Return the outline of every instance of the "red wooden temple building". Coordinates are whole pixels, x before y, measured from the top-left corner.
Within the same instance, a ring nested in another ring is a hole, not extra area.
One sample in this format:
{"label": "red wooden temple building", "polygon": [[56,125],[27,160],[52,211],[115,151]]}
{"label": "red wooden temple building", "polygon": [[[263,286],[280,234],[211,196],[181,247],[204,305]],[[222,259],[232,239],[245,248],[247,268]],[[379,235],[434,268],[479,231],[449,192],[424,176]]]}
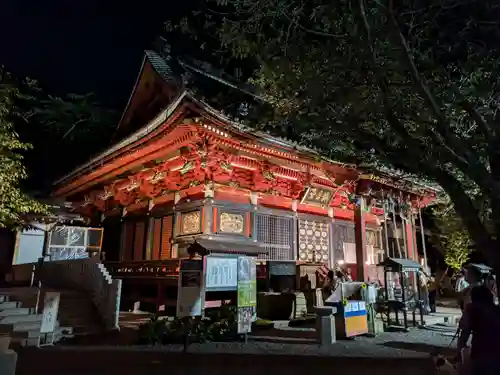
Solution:
{"label": "red wooden temple building", "polygon": [[[218,111],[192,93],[189,86],[173,73],[168,60],[148,50],[135,87],[117,130],[122,140],[57,182],[55,196],[72,203],[73,209],[104,228],[103,251],[110,273],[123,280],[122,300],[139,300],[160,305],[175,288],[178,259],[188,257],[187,248],[196,240],[214,254],[249,254],[257,257],[260,290],[301,289],[301,277],[307,276],[311,282],[318,267],[325,265],[332,269],[337,263],[350,268],[355,280],[377,279],[376,264],[386,256],[418,258],[414,212],[434,199],[436,191],[400,178],[322,159],[315,152],[297,148],[294,144],[259,132],[253,132]],[[389,221],[390,213],[384,214],[384,207],[393,213],[394,220]]]}

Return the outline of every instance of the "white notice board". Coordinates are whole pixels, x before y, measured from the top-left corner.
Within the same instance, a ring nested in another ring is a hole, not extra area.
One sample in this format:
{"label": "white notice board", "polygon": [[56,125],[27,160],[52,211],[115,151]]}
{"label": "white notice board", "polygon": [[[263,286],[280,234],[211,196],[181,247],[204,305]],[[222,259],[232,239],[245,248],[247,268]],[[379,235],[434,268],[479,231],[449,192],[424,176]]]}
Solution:
{"label": "white notice board", "polygon": [[46,292],[44,298],[44,304],[42,320],[40,331],[40,333],[52,333],[54,332],[57,320],[60,298],[60,292]]}
{"label": "white notice board", "polygon": [[206,279],[205,286],[207,291],[220,291],[237,290],[238,280],[238,257],[205,256],[205,269]]}

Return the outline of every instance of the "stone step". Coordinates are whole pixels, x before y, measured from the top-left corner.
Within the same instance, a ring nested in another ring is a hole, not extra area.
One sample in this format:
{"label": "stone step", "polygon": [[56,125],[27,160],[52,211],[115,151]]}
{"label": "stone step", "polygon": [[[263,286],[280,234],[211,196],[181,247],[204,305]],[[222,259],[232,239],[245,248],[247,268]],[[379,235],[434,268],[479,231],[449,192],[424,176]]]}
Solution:
{"label": "stone step", "polygon": [[[35,330],[25,331],[16,331],[11,333],[10,336],[14,338],[38,338],[40,334],[39,329]],[[72,336],[73,334],[73,329],[70,327],[58,327],[55,329],[55,333],[59,335],[66,336]]]}
{"label": "stone step", "polygon": [[0,310],[15,308],[21,307],[21,303],[20,302],[12,301],[10,302],[0,302]]}
{"label": "stone step", "polygon": [[[39,321],[17,322],[8,324],[4,324],[0,322],[0,333],[6,333],[17,332],[37,330],[39,331],[41,326],[41,316],[39,316]],[[60,326],[59,322],[56,322],[56,329]]]}
{"label": "stone step", "polygon": [[0,319],[0,324],[10,324],[26,322],[40,322],[42,318],[42,314],[32,314],[30,315],[17,315],[7,316],[3,318]]}
{"label": "stone step", "polygon": [[[20,347],[37,346],[39,342],[39,336],[34,337],[25,338],[17,337],[12,337],[11,345],[14,347]],[[56,332],[55,331],[53,339],[51,334],[46,335],[48,336],[43,335],[41,336],[42,340],[41,343],[43,344],[46,340],[49,342],[57,343],[59,341],[64,337],[60,332]]]}
{"label": "stone step", "polygon": [[17,307],[13,308],[9,308],[0,310],[0,323],[2,318],[3,317],[27,315],[28,315],[32,312],[32,308],[26,308]]}
{"label": "stone step", "polygon": [[4,333],[8,333],[22,331],[39,330],[41,325],[41,320],[37,322],[24,322],[9,324],[1,324],[0,322],[0,332]]}

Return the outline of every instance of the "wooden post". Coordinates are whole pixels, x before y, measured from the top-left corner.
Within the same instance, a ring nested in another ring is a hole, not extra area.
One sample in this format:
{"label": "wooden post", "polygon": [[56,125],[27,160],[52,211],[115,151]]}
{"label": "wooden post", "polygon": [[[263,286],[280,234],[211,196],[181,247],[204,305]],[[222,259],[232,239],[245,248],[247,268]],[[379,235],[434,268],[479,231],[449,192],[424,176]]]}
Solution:
{"label": "wooden post", "polygon": [[385,246],[386,258],[389,258],[390,256],[389,242],[388,235],[388,228],[387,221],[389,217],[388,211],[388,205],[385,199],[384,202],[384,236]]}
{"label": "wooden post", "polygon": [[407,221],[406,219],[402,217],[401,219],[402,223],[402,232],[403,238],[404,252],[403,252],[406,259],[409,259],[409,244],[407,236]]}
{"label": "wooden post", "polygon": [[394,204],[392,204],[392,208],[393,226],[393,240],[395,240],[397,249],[398,251],[398,257],[401,258],[402,258],[401,246],[400,245],[398,229],[397,220]]}
{"label": "wooden post", "polygon": [[428,266],[426,248],[425,239],[424,228],[423,223],[421,209],[419,204],[419,218],[421,235],[422,247],[424,258],[424,264],[425,270],[427,273]]}
{"label": "wooden post", "polygon": [[357,274],[357,281],[365,281],[366,273],[366,227],[365,216],[366,202],[365,197],[359,195],[358,200],[358,204],[356,205],[354,218],[355,220],[355,230],[356,252]]}
{"label": "wooden post", "polygon": [[413,259],[419,262],[418,256],[418,252],[416,228],[416,227],[415,215],[412,209],[411,216],[411,229],[412,239],[413,255]]}

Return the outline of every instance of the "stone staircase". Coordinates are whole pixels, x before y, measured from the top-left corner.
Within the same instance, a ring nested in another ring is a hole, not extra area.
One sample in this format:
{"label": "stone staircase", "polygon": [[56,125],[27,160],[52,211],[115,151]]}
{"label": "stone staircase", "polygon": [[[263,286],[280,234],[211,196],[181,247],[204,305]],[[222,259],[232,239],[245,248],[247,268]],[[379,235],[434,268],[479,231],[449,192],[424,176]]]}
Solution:
{"label": "stone staircase", "polygon": [[[41,313],[35,314],[37,288],[7,288],[0,290],[0,334],[8,334],[11,338],[11,345],[16,347],[35,346],[38,342],[42,317]],[[103,330],[99,317],[91,300],[83,293],[78,292],[57,290],[61,295],[54,339],[55,343],[64,338],[80,335],[97,334]],[[39,312],[43,311],[43,292],[53,290],[43,288],[39,305]]]}

